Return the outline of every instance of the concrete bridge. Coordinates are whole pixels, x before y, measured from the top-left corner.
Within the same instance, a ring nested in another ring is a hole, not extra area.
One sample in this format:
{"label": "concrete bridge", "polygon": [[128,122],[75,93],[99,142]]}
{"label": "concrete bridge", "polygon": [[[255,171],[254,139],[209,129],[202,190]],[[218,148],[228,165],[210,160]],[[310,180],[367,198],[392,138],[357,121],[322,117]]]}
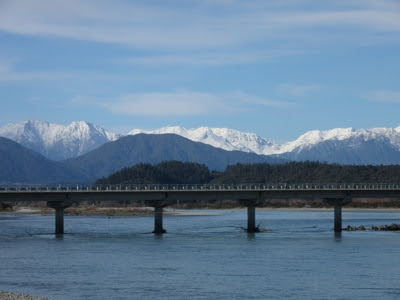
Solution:
{"label": "concrete bridge", "polygon": [[45,201],[48,207],[55,209],[55,234],[64,234],[64,209],[75,203],[86,201],[137,201],[154,208],[154,233],[159,234],[164,233],[163,222],[163,208],[177,203],[212,202],[223,200],[236,200],[242,205],[247,207],[247,232],[253,232],[257,231],[255,213],[256,207],[260,205],[267,199],[322,199],[334,208],[334,230],[339,233],[342,229],[342,206],[351,202],[355,198],[400,198],[400,184],[365,183],[351,184],[305,184],[226,184],[212,185],[208,184],[202,185],[187,184],[181,185],[146,184],[136,185],[103,185],[83,187],[78,185],[74,187],[46,187],[32,186],[0,188],[0,201],[15,202],[34,202]]}

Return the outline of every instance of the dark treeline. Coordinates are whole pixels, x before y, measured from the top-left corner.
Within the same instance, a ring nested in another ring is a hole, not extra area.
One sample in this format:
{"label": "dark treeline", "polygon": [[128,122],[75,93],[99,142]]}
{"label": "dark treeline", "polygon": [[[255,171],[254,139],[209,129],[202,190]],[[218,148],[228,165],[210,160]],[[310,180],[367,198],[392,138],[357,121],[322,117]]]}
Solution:
{"label": "dark treeline", "polygon": [[227,167],[225,171],[221,173],[215,179],[215,183],[247,183],[251,182],[256,183],[379,183],[400,183],[400,165],[379,166],[367,165],[344,165],[315,162],[305,161],[307,162],[292,162],[284,164],[239,164]]}
{"label": "dark treeline", "polygon": [[154,165],[143,163],[115,172],[108,177],[97,180],[95,184],[196,184],[211,183],[215,184],[226,183],[314,183],[400,183],[400,165],[344,165],[315,162],[291,162],[283,164],[270,164],[266,163],[248,164],[239,164],[228,166],[224,172],[210,171],[206,165],[196,163],[173,161],[168,161]]}
{"label": "dark treeline", "polygon": [[97,180],[95,184],[153,184],[151,183],[160,184],[197,184],[208,183],[211,179],[211,175],[210,171],[206,165],[197,163],[173,161],[168,161],[153,165],[146,163],[141,163],[128,168],[124,168],[112,174],[108,177]]}

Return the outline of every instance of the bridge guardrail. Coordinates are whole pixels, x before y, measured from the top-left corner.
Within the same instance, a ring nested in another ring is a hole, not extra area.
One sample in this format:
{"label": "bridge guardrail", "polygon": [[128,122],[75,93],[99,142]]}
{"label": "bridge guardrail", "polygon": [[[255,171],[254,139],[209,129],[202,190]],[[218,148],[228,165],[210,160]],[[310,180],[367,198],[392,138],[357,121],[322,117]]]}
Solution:
{"label": "bridge guardrail", "polygon": [[250,191],[287,190],[295,190],[299,191],[304,190],[400,190],[400,183],[294,183],[290,184],[286,183],[247,183],[245,184],[128,184],[106,185],[98,185],[84,186],[80,185],[72,186],[53,186],[49,187],[43,186],[22,186],[6,187],[0,188],[0,192],[74,192],[94,192],[99,191],[103,192],[108,191],[112,192],[157,191],[233,191],[238,191],[243,190]]}

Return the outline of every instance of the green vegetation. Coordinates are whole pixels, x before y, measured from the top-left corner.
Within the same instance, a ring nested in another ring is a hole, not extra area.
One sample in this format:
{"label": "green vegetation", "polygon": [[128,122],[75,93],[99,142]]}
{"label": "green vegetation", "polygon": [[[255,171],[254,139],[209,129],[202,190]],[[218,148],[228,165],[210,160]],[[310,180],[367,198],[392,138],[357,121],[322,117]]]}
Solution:
{"label": "green vegetation", "polygon": [[143,163],[135,165],[129,168],[125,168],[112,174],[106,178],[104,177],[96,181],[96,184],[148,184],[152,183],[157,184],[196,184],[211,183],[215,184],[242,183],[357,183],[400,183],[400,165],[382,165],[378,166],[368,165],[344,165],[315,162],[291,162],[283,164],[255,163],[257,164],[237,164],[228,166],[223,172],[211,171],[203,164],[174,161],[168,161],[154,165]]}
{"label": "green vegetation", "polygon": [[108,177],[97,180],[95,184],[149,184],[153,183],[166,184],[197,184],[208,183],[211,179],[211,175],[208,167],[204,164],[174,161],[165,161],[167,162],[162,162],[156,165],[152,165],[147,163],[141,163],[128,168],[124,168],[121,170],[112,174]]}
{"label": "green vegetation", "polygon": [[[112,174],[108,177],[97,180],[95,184],[203,184],[207,183],[214,184],[265,183],[387,183],[400,183],[400,165],[344,165],[315,162],[292,162],[281,164],[258,163],[254,164],[237,164],[228,166],[223,172],[211,171],[203,164],[174,161],[168,161],[154,165],[143,163],[135,165],[129,168],[125,168]],[[308,207],[312,208],[329,207],[322,199],[309,200],[297,199],[268,199],[264,201],[263,206],[270,207],[295,207],[299,208]],[[356,199],[346,207],[365,208],[379,208],[400,207],[400,201],[396,199]],[[213,203],[181,203],[179,208],[229,208],[238,206],[236,201],[217,201]]]}

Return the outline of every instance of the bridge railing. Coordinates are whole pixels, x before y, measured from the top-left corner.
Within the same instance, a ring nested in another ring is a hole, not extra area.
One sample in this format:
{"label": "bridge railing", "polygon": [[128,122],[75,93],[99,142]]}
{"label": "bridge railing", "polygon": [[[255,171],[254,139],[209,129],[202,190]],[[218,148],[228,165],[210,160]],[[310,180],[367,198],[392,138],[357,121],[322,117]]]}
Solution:
{"label": "bridge railing", "polygon": [[302,183],[298,184],[278,183],[267,183],[263,184],[257,183],[247,183],[245,184],[127,184],[105,185],[98,185],[84,186],[80,185],[72,186],[54,186],[50,187],[36,186],[26,186],[6,187],[0,188],[0,192],[75,192],[81,192],[85,191],[90,192],[106,192],[141,191],[201,191],[229,191],[233,190],[238,191],[242,190],[247,191],[286,190],[367,190],[400,190],[400,183]]}

